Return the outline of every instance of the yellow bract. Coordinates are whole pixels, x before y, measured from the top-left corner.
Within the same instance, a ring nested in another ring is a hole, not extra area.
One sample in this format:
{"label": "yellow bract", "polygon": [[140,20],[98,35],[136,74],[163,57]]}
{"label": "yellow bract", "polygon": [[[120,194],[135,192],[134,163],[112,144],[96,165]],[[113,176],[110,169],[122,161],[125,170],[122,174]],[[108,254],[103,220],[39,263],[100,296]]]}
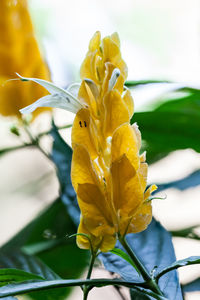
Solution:
{"label": "yellow bract", "polygon": [[[72,130],[72,140],[73,154],[71,175],[74,188],[77,194],[79,204],[81,211],[81,218],[78,232],[86,234],[91,238],[93,248],[108,251],[115,246],[117,235],[124,235],[131,232],[139,232],[145,229],[151,221],[152,215],[151,202],[147,200],[156,187],[152,186],[145,192],[147,181],[147,171],[148,167],[145,161],[145,152],[140,156],[141,134],[136,124],[130,126],[130,119],[133,114],[134,105],[130,91],[124,87],[127,74],[127,67],[121,56],[119,38],[116,33],[102,40],[98,31],[90,42],[88,52],[81,68],[82,83],[78,95],[79,101],[85,106],[76,115]],[[90,243],[84,235],[77,235],[77,242],[80,248],[90,249]]]}
{"label": "yellow bract", "polygon": [[[42,58],[35,38],[30,16],[29,14],[26,0],[0,0],[0,7],[1,16],[0,21],[0,114],[7,116],[14,116],[21,117],[19,109],[30,104],[48,93],[40,86],[31,82],[24,84],[19,81],[13,81],[5,82],[10,79],[17,77],[15,73],[23,74],[24,76],[37,77],[49,80],[50,78],[48,69]],[[34,114],[38,114],[41,110],[40,109]]]}

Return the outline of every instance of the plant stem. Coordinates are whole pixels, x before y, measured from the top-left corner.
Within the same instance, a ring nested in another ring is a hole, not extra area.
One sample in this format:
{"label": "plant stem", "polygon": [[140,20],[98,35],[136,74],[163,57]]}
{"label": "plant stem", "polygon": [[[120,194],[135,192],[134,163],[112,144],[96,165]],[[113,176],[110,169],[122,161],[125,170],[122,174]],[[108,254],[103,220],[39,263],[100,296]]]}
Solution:
{"label": "plant stem", "polygon": [[[31,292],[51,289],[58,288],[68,287],[81,286],[85,286],[90,287],[91,290],[93,287],[116,286],[126,286],[124,287],[139,289],[140,287],[143,288],[148,288],[146,282],[139,283],[137,282],[127,282],[123,280],[115,279],[106,279],[102,278],[100,279],[78,280],[61,280],[43,281],[43,280],[39,282],[29,282],[21,284],[18,284],[12,288],[4,286],[0,288],[0,298],[11,296],[18,295],[26,294]],[[149,295],[154,298],[157,299],[161,300],[165,300],[167,299],[151,291],[146,291],[145,294]],[[84,299],[85,300],[88,298]]]}
{"label": "plant stem", "polygon": [[[27,132],[27,129],[25,129],[29,137],[30,139],[31,137],[31,143],[24,143],[21,145],[10,147],[6,147],[2,149],[0,149],[0,155],[5,154],[9,152],[22,149],[28,147],[36,147],[36,141],[39,142],[40,138],[51,133],[51,130],[46,131],[39,133],[37,136],[36,135],[32,141],[33,136],[30,137],[30,132],[31,131]],[[59,130],[60,130],[72,127],[72,125],[70,124],[62,126],[56,128]],[[42,153],[49,158],[47,153],[45,152]]]}
{"label": "plant stem", "polygon": [[[39,133],[37,137],[40,139],[42,137],[51,133],[51,128],[50,130]],[[57,129],[60,130],[70,128],[72,127],[72,124],[67,124],[69,125],[64,125],[59,127],[58,125]]]}
{"label": "plant stem", "polygon": [[87,300],[89,292],[91,288],[87,287],[84,288],[83,300]]}
{"label": "plant stem", "polygon": [[94,262],[96,258],[96,254],[94,253],[92,253],[89,267],[88,272],[86,279],[90,279],[92,271],[94,264]]}
{"label": "plant stem", "polygon": [[[88,271],[86,279],[88,279],[86,280],[90,279],[92,271],[96,257],[96,252],[94,252],[91,248],[91,258]],[[83,291],[84,295],[83,300],[87,300],[88,295],[90,290],[91,290],[91,287],[84,286],[83,289]]]}
{"label": "plant stem", "polygon": [[26,124],[24,124],[24,128],[30,140],[32,145],[38,148],[39,151],[47,158],[52,162],[52,160],[50,154],[47,153],[40,145],[40,143],[39,136],[36,136],[36,137],[32,135],[32,133],[29,128]]}
{"label": "plant stem", "polygon": [[159,288],[159,287],[154,279],[150,275],[143,264],[142,264],[133,251],[130,247],[125,238],[126,237],[119,236],[119,240],[122,245],[134,263],[137,267],[141,274],[143,278],[146,282],[146,286],[151,290],[159,295],[163,295]]}

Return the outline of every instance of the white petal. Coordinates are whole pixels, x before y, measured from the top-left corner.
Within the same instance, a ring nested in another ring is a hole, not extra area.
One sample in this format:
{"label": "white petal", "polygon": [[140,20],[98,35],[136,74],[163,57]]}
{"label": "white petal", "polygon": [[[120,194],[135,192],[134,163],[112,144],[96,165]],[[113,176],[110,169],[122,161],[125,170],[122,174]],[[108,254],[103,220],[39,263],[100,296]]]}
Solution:
{"label": "white petal", "polygon": [[111,91],[115,85],[119,76],[120,76],[120,70],[117,68],[115,68],[112,73],[111,77],[109,81],[108,90]]}
{"label": "white petal", "polygon": [[78,113],[77,112],[80,108],[77,107],[67,101],[66,98],[61,95],[55,94],[57,95],[48,95],[41,98],[32,104],[24,108],[20,109],[20,112],[23,114],[27,114],[31,113],[40,107],[49,107],[60,108],[74,113]]}
{"label": "white petal", "polygon": [[78,98],[78,94],[80,87],[81,84],[79,83],[75,83],[71,84],[71,85],[67,87],[66,91],[67,91],[75,97]]}
{"label": "white petal", "polygon": [[[73,112],[76,111],[76,112],[83,107],[83,106],[76,97],[67,90],[61,89],[63,88],[58,87],[52,83],[41,79],[35,78],[31,78],[23,77],[16,73],[20,78],[23,81],[32,81],[42,86],[49,92],[52,94],[52,98],[47,98],[51,100],[47,106],[45,102],[43,105],[43,101],[41,101],[42,105],[42,106],[55,107],[63,108],[63,104],[65,108],[66,109]],[[39,106],[40,102],[38,103],[41,99],[46,99],[45,101],[48,99],[44,97],[36,101]],[[58,104],[60,100],[62,103]],[[55,101],[57,101],[56,103],[55,105]],[[37,108],[38,107],[40,106],[35,107]]]}
{"label": "white petal", "polygon": [[58,87],[52,83],[42,79],[34,78],[23,77],[17,73],[16,72],[17,76],[19,76],[21,81],[32,81],[36,83],[37,83],[45,88],[48,92],[52,94],[59,93],[65,93],[65,90],[59,87]]}

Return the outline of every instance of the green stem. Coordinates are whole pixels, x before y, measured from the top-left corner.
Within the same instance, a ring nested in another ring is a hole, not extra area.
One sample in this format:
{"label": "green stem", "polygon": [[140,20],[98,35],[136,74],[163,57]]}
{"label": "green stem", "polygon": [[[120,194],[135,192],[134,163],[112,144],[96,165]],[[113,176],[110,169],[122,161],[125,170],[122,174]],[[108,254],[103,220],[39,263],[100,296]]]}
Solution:
{"label": "green stem", "polygon": [[26,124],[24,124],[24,128],[31,142],[31,144],[37,148],[38,148],[39,151],[47,158],[52,162],[52,160],[50,154],[47,153],[40,145],[40,141],[39,136],[35,136],[37,137],[33,136],[33,135],[29,128]]}
{"label": "green stem", "polygon": [[[40,139],[42,137],[51,133],[51,128],[50,130],[39,133],[37,137]],[[69,125],[57,126],[58,131],[59,130],[70,128],[72,127],[72,124],[67,124]]]}
{"label": "green stem", "polygon": [[[25,282],[22,284],[13,284],[13,288],[11,289],[10,287],[4,286],[0,288],[0,298],[11,296],[18,295],[26,294],[31,292],[51,289],[56,288],[70,287],[79,286],[85,286],[90,287],[91,290],[93,287],[114,286],[124,286],[129,288],[133,288],[137,289],[142,288],[148,288],[146,282],[139,283],[137,282],[127,282],[123,280],[115,279],[106,279],[102,278],[102,279],[77,280],[59,280],[35,282],[28,283],[30,282]],[[167,299],[163,297],[150,291],[146,291],[145,293],[155,298],[156,299],[162,300]]]}
{"label": "green stem", "polygon": [[[97,253],[92,250],[91,251],[91,258],[88,271],[86,279],[89,280],[91,276],[92,272],[92,271],[94,264],[97,254]],[[91,290],[91,287],[85,286],[84,285],[83,290],[84,295],[83,300],[87,300],[88,295],[90,290]]]}
{"label": "green stem", "polygon": [[96,258],[96,253],[92,253],[91,256],[90,264],[89,267],[86,279],[90,279],[92,271],[94,264],[94,262]]}
{"label": "green stem", "polygon": [[4,149],[0,149],[0,154],[4,154],[12,151],[22,149],[27,147],[31,147],[35,146],[31,143],[24,143],[24,144],[16,146],[3,148]]}
{"label": "green stem", "polygon": [[[2,149],[0,149],[0,155],[5,154],[9,152],[22,149],[28,147],[33,147],[37,146],[36,143],[36,141],[39,142],[40,138],[51,133],[51,130],[50,130],[43,132],[39,133],[32,141],[33,136],[30,137],[30,132],[28,133],[26,129],[25,130],[31,139],[31,143],[24,143],[21,145],[10,147],[6,147]],[[69,125],[65,125],[63,126],[57,127],[58,130],[67,129],[65,128],[69,128],[73,125],[70,124]],[[45,151],[44,155],[49,157],[47,153]]]}
{"label": "green stem", "polygon": [[133,251],[130,247],[125,238],[126,237],[119,236],[119,240],[122,245],[134,263],[140,272],[143,278],[146,282],[146,286],[151,290],[159,295],[163,295],[159,288],[159,287],[154,279],[155,278],[152,278],[143,264],[142,264]]}
{"label": "green stem", "polygon": [[90,287],[85,287],[84,289],[83,300],[87,300],[89,292],[91,289]]}

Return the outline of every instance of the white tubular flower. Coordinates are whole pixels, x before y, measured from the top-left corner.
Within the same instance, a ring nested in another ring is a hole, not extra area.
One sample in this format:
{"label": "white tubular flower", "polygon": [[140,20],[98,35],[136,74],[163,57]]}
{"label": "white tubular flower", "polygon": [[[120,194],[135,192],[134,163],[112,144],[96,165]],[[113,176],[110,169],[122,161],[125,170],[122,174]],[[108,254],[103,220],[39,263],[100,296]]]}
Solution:
{"label": "white tubular flower", "polygon": [[75,96],[67,90],[61,89],[63,88],[58,87],[52,83],[41,79],[35,78],[31,78],[23,77],[18,74],[17,74],[20,78],[21,81],[32,81],[44,87],[50,94],[39,99],[37,101],[26,107],[21,109],[20,112],[23,114],[27,114],[31,113],[40,107],[51,107],[64,109],[71,112],[76,113],[80,110],[83,106]]}

